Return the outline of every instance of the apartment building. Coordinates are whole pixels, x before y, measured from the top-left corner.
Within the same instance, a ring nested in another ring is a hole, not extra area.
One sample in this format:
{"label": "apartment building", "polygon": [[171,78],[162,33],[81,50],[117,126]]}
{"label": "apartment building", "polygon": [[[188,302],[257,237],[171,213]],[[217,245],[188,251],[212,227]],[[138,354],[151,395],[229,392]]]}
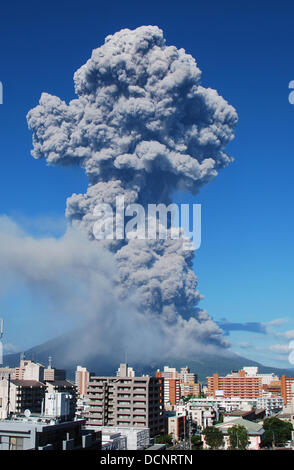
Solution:
{"label": "apartment building", "polygon": [[59,381],[47,381],[45,382],[46,390],[47,393],[65,393],[69,396],[70,400],[70,408],[69,419],[73,419],[75,415],[76,409],[77,398],[76,387],[72,382],[65,380],[61,380]]}
{"label": "apartment building", "polygon": [[168,366],[164,366],[164,371],[157,370],[155,374],[156,378],[164,378],[164,405],[174,405],[178,404],[181,396],[180,381],[179,375],[176,369]]}
{"label": "apartment building", "polygon": [[181,384],[181,396],[184,397],[190,397],[188,396],[198,397],[200,396],[201,388],[200,384],[199,383],[189,382],[185,382]]}
{"label": "apartment building", "polygon": [[90,377],[96,375],[92,372],[88,372],[87,368],[78,365],[76,370],[75,377],[75,384],[77,388],[77,392],[80,397],[84,397],[87,393],[87,385],[90,378]]}
{"label": "apartment building", "polygon": [[[122,426],[118,427],[110,426],[105,426],[103,427],[95,427],[95,430],[102,431],[102,450],[144,450],[150,446],[150,432],[149,428],[128,427]],[[94,427],[89,427],[85,429],[90,429]]]}
{"label": "apartment building", "polygon": [[164,379],[164,404],[167,405],[165,404],[175,405],[179,403],[181,396],[181,386],[180,379],[176,378],[171,378],[169,379]]}
{"label": "apartment building", "polygon": [[23,413],[27,409],[34,413],[41,413],[42,404],[45,398],[46,387],[44,383],[34,380],[4,379],[0,381],[0,419],[6,419],[10,413]]}
{"label": "apartment building", "polygon": [[263,394],[264,396],[269,395],[272,397],[280,397],[281,395],[281,382],[280,380],[277,380],[270,382],[267,384],[263,384]]}
{"label": "apartment building", "polygon": [[5,419],[11,413],[23,413],[27,408],[33,413],[41,413],[45,398],[45,393],[66,392],[70,397],[71,402],[70,411],[70,417],[73,418],[75,414],[76,402],[76,386],[67,380],[46,380],[46,376],[50,379],[53,377],[64,377],[66,371],[60,371],[48,368],[48,372],[53,372],[53,375],[45,373],[45,367],[41,364],[35,363],[34,361],[21,359],[20,364],[15,370],[15,377],[11,374],[5,375],[0,382],[0,418]]}
{"label": "apartment building", "polygon": [[200,384],[197,383],[197,378],[196,374],[190,372],[190,370],[188,366],[181,368],[180,372],[177,371],[176,368],[171,368],[165,365],[163,371],[157,370],[156,377],[160,377],[164,378],[164,405],[177,405],[179,402],[182,396],[186,397],[190,395],[199,396],[200,392]]}
{"label": "apartment building", "polygon": [[208,426],[213,426],[215,422],[219,419],[219,408],[217,404],[213,402],[211,403],[207,401],[205,402],[200,402],[191,400],[187,403],[183,405],[179,405],[176,407],[176,411],[181,414],[186,413],[191,419],[191,423],[199,429],[203,429]]}
{"label": "apartment building", "polygon": [[263,388],[262,379],[260,376],[247,376],[245,370],[240,370],[242,371],[235,372],[227,376],[223,377],[216,373],[212,377],[207,377],[208,383],[208,396],[216,397],[219,396],[226,398],[234,397],[246,398],[251,399],[258,398],[262,396],[262,386]]}
{"label": "apartment building", "polygon": [[62,369],[57,369],[52,366],[52,359],[53,358],[49,357],[49,363],[47,368],[41,364],[34,361],[33,360],[23,359],[20,360],[20,365],[14,369],[14,374],[16,379],[21,380],[36,380],[41,382],[50,381],[61,381],[66,379],[66,371]]}
{"label": "apartment building", "polygon": [[1,367],[0,370],[0,380],[4,379],[5,377],[7,380],[10,375],[11,379],[15,379],[16,378],[15,376],[16,370],[15,368],[11,368],[6,366],[7,367]]}
{"label": "apartment building", "polygon": [[117,371],[116,376],[121,377],[135,377],[135,372],[133,368],[128,366],[128,364],[124,363],[126,364],[121,364]]}
{"label": "apartment building", "polygon": [[84,430],[85,421],[81,420],[61,422],[59,420],[47,419],[47,417],[33,416],[33,415],[28,418],[24,417],[12,417],[11,419],[0,421],[0,451],[7,450],[81,450],[85,449],[94,450],[101,450],[101,432],[93,430]]}
{"label": "apartment building", "polygon": [[279,382],[279,377],[272,373],[263,374],[259,373],[259,371],[258,367],[254,366],[246,366],[241,370],[245,371],[245,375],[249,377],[260,377],[262,380],[262,384],[264,385],[268,385],[272,383],[273,382]]}
{"label": "apartment building", "polygon": [[35,362],[31,360],[22,359],[20,360],[20,364],[15,370],[15,378],[18,380],[31,380],[38,381],[42,382],[44,379],[44,372],[45,368],[42,364],[36,363]]}
{"label": "apartment building", "polygon": [[[151,437],[164,432],[163,401],[163,379],[148,376],[136,377],[124,376],[121,375],[113,377],[91,377],[88,384],[87,395],[89,406],[89,410],[87,414],[87,425],[100,426],[116,426],[139,427],[149,428]],[[126,370],[122,363],[119,371]]]}
{"label": "apartment building", "polygon": [[57,369],[49,366],[48,368],[44,369],[44,381],[61,381],[66,380],[66,371],[62,369]]}
{"label": "apartment building", "polygon": [[287,376],[282,374],[281,379],[281,395],[284,401],[284,405],[293,404],[294,400],[294,378],[285,377]]}
{"label": "apartment building", "polygon": [[172,436],[174,441],[177,442],[185,438],[186,434],[186,413],[184,412],[182,413],[177,411],[175,412],[168,412],[165,414],[166,424],[167,433]]}
{"label": "apartment building", "polygon": [[182,368],[181,367],[179,375],[182,382],[190,382],[197,383],[197,376],[196,374],[191,372],[189,367],[187,366]]}

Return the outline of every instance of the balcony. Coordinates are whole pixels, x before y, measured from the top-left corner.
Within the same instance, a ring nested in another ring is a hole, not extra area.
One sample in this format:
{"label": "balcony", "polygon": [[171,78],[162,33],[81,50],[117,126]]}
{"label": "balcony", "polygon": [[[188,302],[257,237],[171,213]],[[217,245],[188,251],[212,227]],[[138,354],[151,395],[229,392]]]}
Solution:
{"label": "balcony", "polygon": [[94,417],[101,418],[102,418],[103,413],[102,411],[100,412],[90,410],[89,409],[88,414],[91,418],[96,418]]}

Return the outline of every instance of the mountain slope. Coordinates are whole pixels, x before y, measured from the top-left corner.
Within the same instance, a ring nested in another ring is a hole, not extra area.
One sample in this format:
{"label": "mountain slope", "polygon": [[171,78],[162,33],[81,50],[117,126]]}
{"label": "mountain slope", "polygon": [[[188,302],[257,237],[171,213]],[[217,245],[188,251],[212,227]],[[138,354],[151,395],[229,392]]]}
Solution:
{"label": "mountain slope", "polygon": [[[114,375],[120,363],[126,360],[118,354],[111,355],[117,358],[117,360],[100,352],[93,354],[84,360],[80,360],[78,352],[78,345],[83,346],[80,342],[80,333],[75,331],[46,342],[25,351],[25,357],[47,365],[49,356],[53,356],[53,365],[58,368],[65,368],[68,372],[68,378],[74,379],[74,372],[78,364],[83,366],[99,375]],[[227,352],[223,355],[215,354],[200,354],[196,356],[179,357],[149,362],[137,364],[133,362],[130,364],[136,371],[137,375],[144,374],[154,374],[157,369],[162,369],[165,364],[178,369],[187,365],[198,375],[199,380],[205,382],[207,377],[217,372],[221,375],[225,375],[233,370],[238,370],[246,366],[258,366],[260,373],[266,373],[273,372],[279,376],[285,374],[289,376],[293,376],[293,370],[289,369],[282,369],[265,366],[256,362],[231,352]],[[18,353],[4,356],[4,365],[8,365],[15,368],[19,363],[20,356]]]}

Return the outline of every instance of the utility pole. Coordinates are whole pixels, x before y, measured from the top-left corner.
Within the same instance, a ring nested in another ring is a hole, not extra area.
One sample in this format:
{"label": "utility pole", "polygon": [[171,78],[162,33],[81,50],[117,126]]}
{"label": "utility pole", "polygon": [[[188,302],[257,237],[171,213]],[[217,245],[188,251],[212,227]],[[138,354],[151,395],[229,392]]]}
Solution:
{"label": "utility pole", "polygon": [[8,391],[7,406],[7,418],[9,418],[9,416],[10,410],[9,412],[10,406],[10,388],[11,374],[8,374]]}
{"label": "utility pole", "polygon": [[189,450],[192,450],[192,443],[191,439],[192,433],[192,417],[190,413],[188,416],[188,432],[189,446]]}

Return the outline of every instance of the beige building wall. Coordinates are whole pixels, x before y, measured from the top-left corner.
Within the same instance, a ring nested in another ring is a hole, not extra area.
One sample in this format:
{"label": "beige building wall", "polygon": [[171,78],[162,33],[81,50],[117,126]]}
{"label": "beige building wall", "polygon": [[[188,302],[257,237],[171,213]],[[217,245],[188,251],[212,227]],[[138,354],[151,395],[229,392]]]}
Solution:
{"label": "beige building wall", "polygon": [[[7,417],[7,413],[8,407],[7,409],[8,401],[8,379],[4,379],[0,381],[0,419],[6,419]],[[16,410],[16,387],[14,384],[10,383],[10,400],[9,411],[11,412],[15,412]]]}
{"label": "beige building wall", "polygon": [[88,386],[87,397],[89,401],[89,410],[86,424],[100,426],[149,427],[151,436],[164,431],[163,404],[163,379],[157,379],[153,377],[119,377],[91,377]]}

